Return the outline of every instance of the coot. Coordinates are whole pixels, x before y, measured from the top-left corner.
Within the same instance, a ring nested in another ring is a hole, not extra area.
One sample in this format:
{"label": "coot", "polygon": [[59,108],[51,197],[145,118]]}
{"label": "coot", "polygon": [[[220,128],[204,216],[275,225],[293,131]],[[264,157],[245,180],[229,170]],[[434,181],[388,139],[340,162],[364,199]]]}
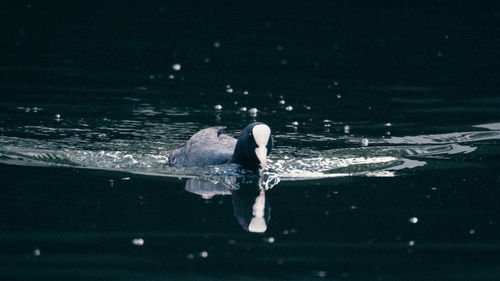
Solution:
{"label": "coot", "polygon": [[240,165],[244,168],[256,172],[265,169],[266,165],[266,158],[272,150],[273,144],[273,140],[271,134],[271,129],[266,124],[259,122],[254,122],[244,128],[238,140],[230,136],[226,135],[223,131],[226,127],[212,127],[199,131],[190,138],[183,147],[175,150],[170,154],[169,161],[171,165],[184,167],[195,166],[218,165],[228,163],[235,163]]}

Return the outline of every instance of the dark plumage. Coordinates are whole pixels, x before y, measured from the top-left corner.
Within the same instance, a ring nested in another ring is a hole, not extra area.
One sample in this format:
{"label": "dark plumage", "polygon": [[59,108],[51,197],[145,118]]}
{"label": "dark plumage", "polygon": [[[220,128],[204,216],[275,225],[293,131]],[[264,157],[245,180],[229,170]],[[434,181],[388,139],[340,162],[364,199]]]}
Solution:
{"label": "dark plumage", "polygon": [[271,152],[273,145],[273,141],[270,132],[270,128],[263,123],[255,122],[244,128],[238,140],[223,133],[224,127],[213,127],[202,130],[193,135],[184,146],[173,151],[169,158],[170,164],[176,166],[195,166],[218,165],[228,163],[233,163],[240,164],[243,168],[257,172],[261,168],[265,168],[266,156]]}

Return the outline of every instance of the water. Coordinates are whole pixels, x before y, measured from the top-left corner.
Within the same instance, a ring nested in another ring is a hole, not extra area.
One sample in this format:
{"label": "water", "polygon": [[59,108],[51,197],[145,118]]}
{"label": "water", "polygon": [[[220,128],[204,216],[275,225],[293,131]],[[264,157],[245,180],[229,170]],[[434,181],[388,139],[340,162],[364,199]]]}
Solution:
{"label": "water", "polygon": [[[168,3],[126,7],[111,4],[64,6],[27,3],[1,10],[6,44],[1,48],[0,77],[0,279],[5,280],[367,280],[498,280],[499,229],[500,89],[497,65],[500,43],[495,30],[499,23],[498,8],[435,3],[404,9],[395,5],[386,7],[295,3],[285,7],[268,4],[211,6]],[[227,133],[234,136],[255,119],[270,125],[276,144],[262,177],[241,173],[232,165],[177,169],[168,165],[169,151],[182,145],[196,131],[211,126],[227,126]]]}

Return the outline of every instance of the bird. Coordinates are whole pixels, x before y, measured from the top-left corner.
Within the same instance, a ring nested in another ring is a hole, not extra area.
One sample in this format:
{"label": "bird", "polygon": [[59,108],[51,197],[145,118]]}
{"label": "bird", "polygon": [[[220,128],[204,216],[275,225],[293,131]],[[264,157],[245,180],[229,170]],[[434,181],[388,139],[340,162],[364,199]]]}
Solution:
{"label": "bird", "polygon": [[273,147],[273,140],[270,127],[262,122],[255,122],[246,126],[237,140],[223,132],[226,127],[221,126],[206,128],[196,133],[181,147],[171,152],[169,159],[169,164],[173,166],[184,167],[196,166],[219,165],[230,163],[238,164],[244,169],[255,172],[263,171],[266,167],[267,157],[270,153]]}

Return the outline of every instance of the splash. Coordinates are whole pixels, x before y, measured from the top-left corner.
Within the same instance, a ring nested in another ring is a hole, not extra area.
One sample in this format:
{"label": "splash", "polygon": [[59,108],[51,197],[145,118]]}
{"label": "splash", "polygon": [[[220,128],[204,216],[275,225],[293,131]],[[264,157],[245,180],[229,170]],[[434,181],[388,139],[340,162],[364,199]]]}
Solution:
{"label": "splash", "polygon": [[[454,155],[472,153],[477,149],[473,144],[482,141],[500,139],[500,130],[481,131],[385,138],[369,140],[369,146],[352,147],[328,150],[298,149],[291,147],[278,148],[268,161],[268,168],[260,177],[260,186],[264,189],[270,189],[281,181],[290,181],[354,176],[393,177],[405,170],[425,166],[428,158],[445,158]],[[194,179],[221,185],[221,190],[238,190],[237,180],[242,177],[249,177],[248,173],[243,175],[236,165],[181,168],[168,166],[168,151],[177,144],[162,145],[156,142],[145,143],[132,139],[105,143],[101,142],[80,144],[66,140],[43,140],[8,137],[0,137],[0,163],[18,165],[54,167],[52,166],[110,170],[114,170],[149,175]],[[498,129],[498,123],[475,126],[490,129]],[[359,143],[359,138],[349,138],[347,143]],[[204,189],[198,185],[197,189]]]}

